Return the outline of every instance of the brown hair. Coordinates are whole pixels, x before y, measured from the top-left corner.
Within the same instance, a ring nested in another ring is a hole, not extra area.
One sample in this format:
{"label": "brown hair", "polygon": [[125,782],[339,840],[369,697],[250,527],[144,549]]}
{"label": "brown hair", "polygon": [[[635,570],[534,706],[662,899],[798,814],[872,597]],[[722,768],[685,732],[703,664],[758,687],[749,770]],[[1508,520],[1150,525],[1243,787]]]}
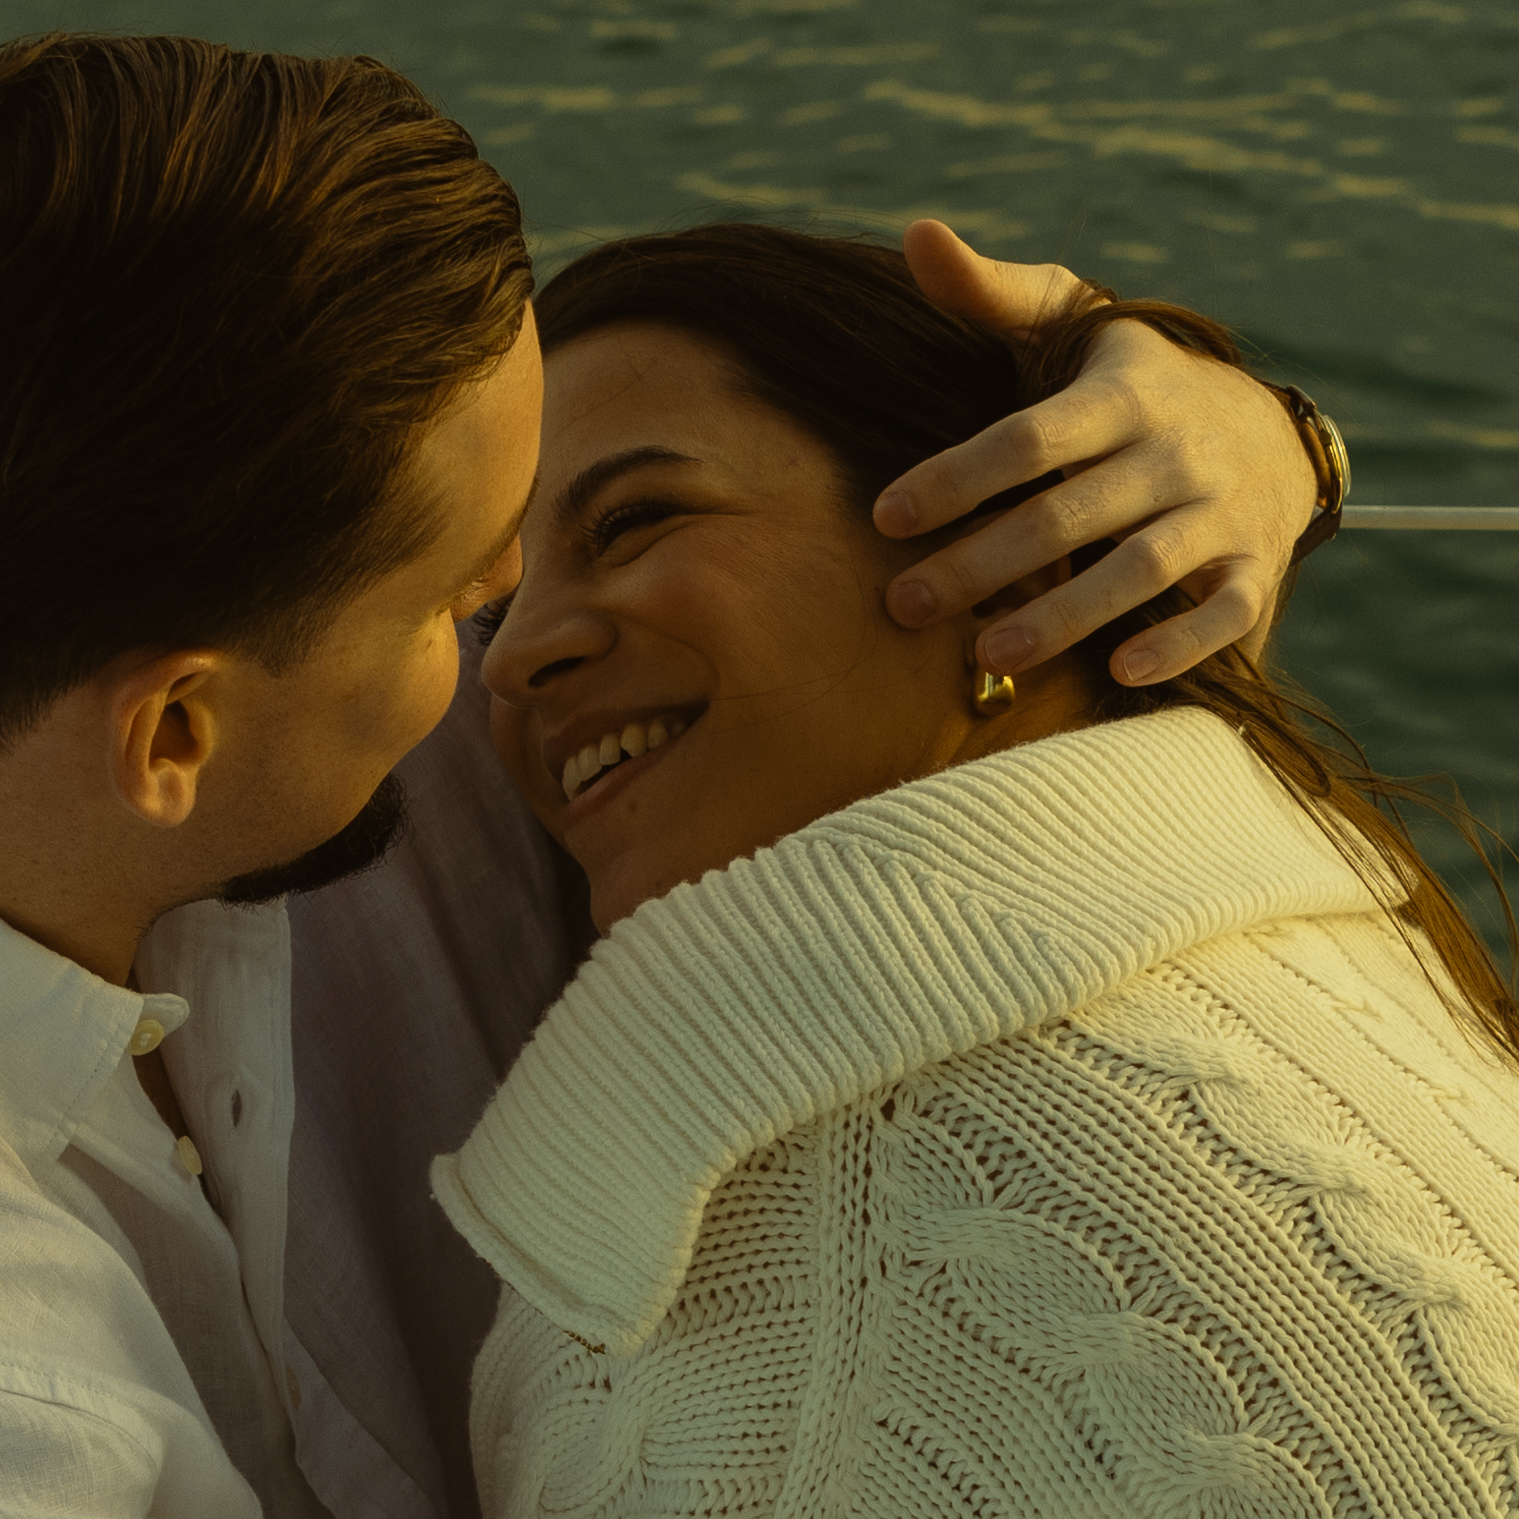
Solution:
{"label": "brown hair", "polygon": [[0,46],[0,745],[24,731],[59,696],[132,648],[213,646],[246,650],[277,670],[297,661],[347,598],[424,550],[442,525],[399,487],[417,430],[513,344],[533,284],[515,196],[458,124],[441,116],[408,80],[369,57],[302,59],[171,37],[111,38],[60,34]]}
{"label": "brown hair", "polygon": [[[773,227],[733,223],[607,243],[580,258],[547,283],[534,308],[545,353],[585,333],[618,321],[647,320],[681,328],[728,351],[737,361],[736,384],[806,426],[843,464],[862,511],[905,469],[1069,385],[1103,324],[1136,317],[1178,343],[1234,367],[1244,367],[1240,351],[1225,328],[1193,312],[1157,301],[1118,301],[1110,291],[1089,290],[1068,312],[1052,313],[1036,347],[1019,354],[981,328],[937,310],[918,290],[900,253],[857,238],[822,238]],[[1077,647],[1100,694],[1095,716],[1102,721],[1184,706],[1202,706],[1230,723],[1294,796],[1375,895],[1448,1009],[1508,1057],[1519,1062],[1519,1006],[1483,942],[1415,848],[1397,811],[1399,801],[1433,806],[1458,826],[1487,869],[1514,944],[1514,918],[1469,814],[1374,772],[1348,736],[1307,701],[1289,694],[1237,648],[1221,650],[1176,679],[1143,688],[1122,687],[1109,673],[1108,660],[1121,642],[1192,605],[1184,592],[1173,588],[1097,631]],[[983,503],[983,511],[1013,505],[1056,482],[1050,475]],[[1329,725],[1346,747],[1314,737],[1304,718]],[[1112,547],[1107,542],[1076,555],[1079,568]]]}

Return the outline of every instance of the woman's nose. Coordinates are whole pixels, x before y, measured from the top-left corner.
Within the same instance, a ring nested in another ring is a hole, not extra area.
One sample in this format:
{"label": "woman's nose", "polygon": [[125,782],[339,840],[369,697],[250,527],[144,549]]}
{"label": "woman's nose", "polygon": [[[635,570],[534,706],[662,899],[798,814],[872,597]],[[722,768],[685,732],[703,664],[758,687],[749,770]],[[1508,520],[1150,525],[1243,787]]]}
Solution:
{"label": "woman's nose", "polygon": [[535,707],[546,701],[565,675],[605,655],[616,641],[612,621],[591,610],[540,609],[516,601],[491,644],[482,667],[482,679],[491,693],[514,706]]}

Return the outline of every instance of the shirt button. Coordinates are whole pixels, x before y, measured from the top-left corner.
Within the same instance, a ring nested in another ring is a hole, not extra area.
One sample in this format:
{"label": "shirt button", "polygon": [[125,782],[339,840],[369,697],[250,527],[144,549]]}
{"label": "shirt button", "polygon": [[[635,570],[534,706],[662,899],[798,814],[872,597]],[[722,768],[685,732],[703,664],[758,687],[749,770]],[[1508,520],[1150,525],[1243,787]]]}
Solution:
{"label": "shirt button", "polygon": [[182,1164],[191,1178],[201,1176],[203,1168],[197,1148],[188,1135],[179,1138],[175,1144]]}
{"label": "shirt button", "polygon": [[302,1393],[297,1376],[293,1368],[286,1366],[286,1382],[292,1407],[298,1410],[302,1399]]}
{"label": "shirt button", "polygon": [[158,1048],[165,1036],[165,1027],[155,1018],[143,1018],[136,1025],[129,1041],[128,1050],[133,1057],[145,1056]]}

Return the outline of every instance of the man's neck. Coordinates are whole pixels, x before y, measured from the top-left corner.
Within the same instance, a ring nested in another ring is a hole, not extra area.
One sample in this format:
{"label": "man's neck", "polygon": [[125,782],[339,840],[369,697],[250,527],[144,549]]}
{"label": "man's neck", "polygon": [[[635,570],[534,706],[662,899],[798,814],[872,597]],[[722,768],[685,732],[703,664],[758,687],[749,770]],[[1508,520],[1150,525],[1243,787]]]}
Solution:
{"label": "man's neck", "polygon": [[108,785],[99,753],[84,741],[66,703],[43,725],[0,753],[0,918],[19,932],[115,985],[125,985],[142,933],[167,904],[160,904],[162,865],[146,852],[163,844],[147,828],[130,829],[126,811]]}
{"label": "man's neck", "polygon": [[26,805],[14,789],[0,784],[0,918],[19,932],[114,985],[125,985],[141,939],[156,918],[194,893],[177,892],[164,880],[162,865],[105,825],[92,826],[89,816],[72,816],[65,799],[45,798],[42,804]]}
{"label": "man's neck", "polygon": [[12,928],[114,985],[125,986],[142,935],[153,916],[145,911],[134,923],[131,917],[93,914],[83,892],[76,899],[71,892],[57,893],[28,893],[24,900],[13,894],[0,895],[0,917]]}
{"label": "man's neck", "polygon": [[10,838],[0,836],[0,855],[6,855],[6,865],[0,868],[0,915],[13,929],[116,986],[126,986],[141,938],[156,915],[146,904],[118,901],[113,893],[91,886],[77,867],[71,870],[64,850],[55,859],[40,850],[29,860],[25,851],[9,852]]}

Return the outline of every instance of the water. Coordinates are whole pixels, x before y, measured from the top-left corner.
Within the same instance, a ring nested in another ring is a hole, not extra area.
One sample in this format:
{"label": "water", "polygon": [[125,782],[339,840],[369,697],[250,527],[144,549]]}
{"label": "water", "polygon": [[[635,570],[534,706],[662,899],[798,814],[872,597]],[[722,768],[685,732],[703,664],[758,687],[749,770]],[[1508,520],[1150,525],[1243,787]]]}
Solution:
{"label": "water", "polygon": [[[1058,259],[1125,292],[1181,300],[1233,324],[1255,343],[1267,369],[1308,389],[1344,426],[1361,501],[1519,505],[1519,6],[1422,0],[1360,7],[1314,0],[586,0],[156,0],[0,0],[0,33],[55,27],[188,32],[251,47],[374,53],[408,72],[467,125],[522,195],[545,272],[592,239],[739,212],[893,230],[922,213],[942,216],[985,253],[1029,260]],[[1347,534],[1311,560],[1280,647],[1284,664],[1334,709],[1383,770],[1454,776],[1479,815],[1519,841],[1519,534]],[[1431,834],[1425,848],[1464,892],[1459,849]]]}

